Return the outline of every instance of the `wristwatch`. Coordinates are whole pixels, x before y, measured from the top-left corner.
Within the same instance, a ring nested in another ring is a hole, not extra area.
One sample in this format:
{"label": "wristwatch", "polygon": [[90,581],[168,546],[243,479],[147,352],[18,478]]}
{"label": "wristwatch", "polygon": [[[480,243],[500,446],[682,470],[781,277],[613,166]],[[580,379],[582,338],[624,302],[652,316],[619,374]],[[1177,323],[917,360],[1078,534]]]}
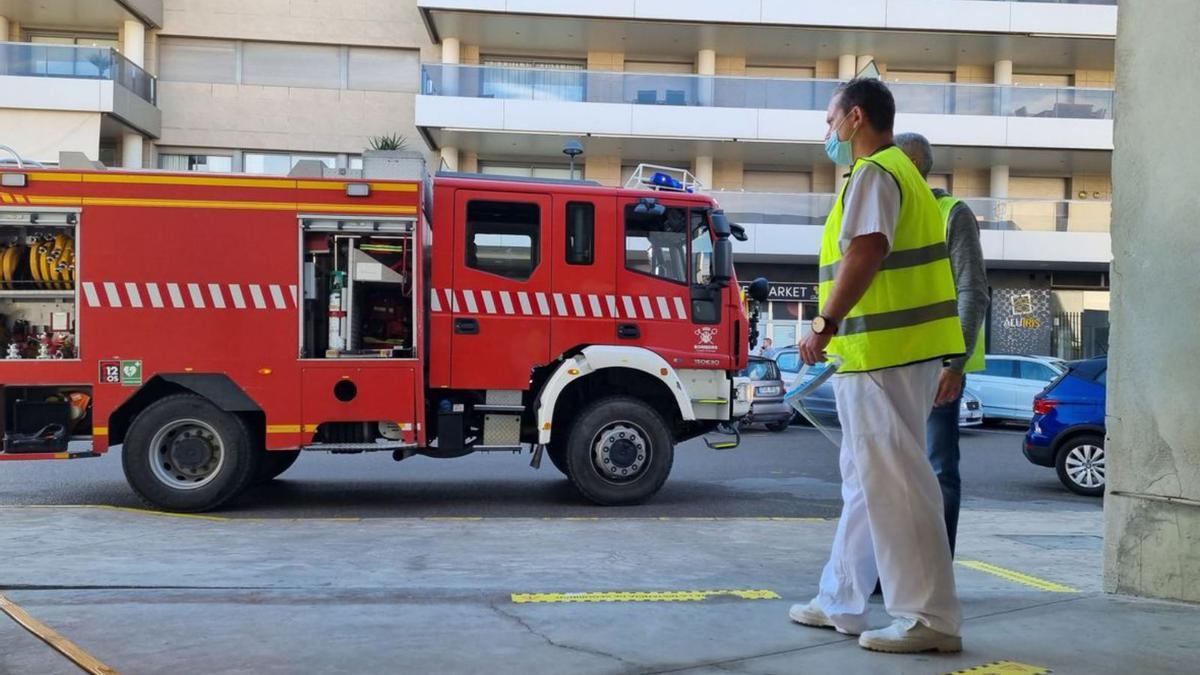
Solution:
{"label": "wristwatch", "polygon": [[820,314],[811,321],[811,328],[813,332],[819,335],[836,335],[838,331],[838,324],[833,320]]}

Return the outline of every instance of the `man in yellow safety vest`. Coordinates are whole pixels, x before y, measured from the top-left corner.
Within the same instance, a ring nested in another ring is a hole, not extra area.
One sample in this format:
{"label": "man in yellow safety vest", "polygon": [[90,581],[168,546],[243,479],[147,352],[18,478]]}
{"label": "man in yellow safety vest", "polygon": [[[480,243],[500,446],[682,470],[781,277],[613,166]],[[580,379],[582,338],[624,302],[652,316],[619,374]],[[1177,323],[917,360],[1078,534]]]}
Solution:
{"label": "man in yellow safety vest", "polygon": [[[806,605],[793,605],[789,616],[798,623],[860,635],[859,645],[870,650],[902,653],[961,650],[961,610],[956,591],[939,485],[925,453],[926,422],[934,401],[943,360],[965,353],[942,220],[932,192],[907,156],[893,144],[895,105],[890,90],[879,80],[858,78],[839,88],[828,105],[826,151],[833,163],[853,167],[825,224],[820,251],[819,313],[799,347],[807,364],[825,361],[828,352],[843,359],[833,383],[843,435],[840,454],[843,509],[817,596]],[[878,580],[882,583],[885,607],[896,620],[886,628],[867,631],[868,598]]]}

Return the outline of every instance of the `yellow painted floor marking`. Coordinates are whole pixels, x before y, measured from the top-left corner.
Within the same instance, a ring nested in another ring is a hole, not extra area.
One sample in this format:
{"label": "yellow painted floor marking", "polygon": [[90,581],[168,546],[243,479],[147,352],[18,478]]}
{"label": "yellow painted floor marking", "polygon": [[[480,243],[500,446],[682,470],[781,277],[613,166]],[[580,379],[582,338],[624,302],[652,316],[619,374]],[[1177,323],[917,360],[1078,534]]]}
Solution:
{"label": "yellow painted floor marking", "polygon": [[1045,675],[1052,672],[1049,668],[1012,661],[997,661],[970,668],[951,672],[945,675]]}
{"label": "yellow painted floor marking", "polygon": [[1079,593],[1075,588],[1022,573],[980,561],[968,560],[958,560],[957,563],[965,567],[990,574],[1020,584],[1048,592],[1063,593]]}
{"label": "yellow painted floor marking", "polygon": [[778,594],[770,590],[744,589],[738,590],[651,591],[647,592],[637,591],[610,592],[560,593],[515,593],[511,595],[512,602],[520,604],[533,603],[593,603],[616,602],[693,602],[702,601],[717,597],[734,597],[749,600],[781,599]]}
{"label": "yellow painted floor marking", "polygon": [[75,644],[29,614],[2,594],[0,594],[0,609],[17,623],[67,658],[84,671],[93,675],[119,675],[118,671],[108,666]]}
{"label": "yellow painted floor marking", "polygon": [[107,505],[98,505],[94,508],[116,511],[163,517],[180,518],[222,522],[232,520],[228,517],[187,513],[178,513],[137,508],[129,507],[122,507]]}

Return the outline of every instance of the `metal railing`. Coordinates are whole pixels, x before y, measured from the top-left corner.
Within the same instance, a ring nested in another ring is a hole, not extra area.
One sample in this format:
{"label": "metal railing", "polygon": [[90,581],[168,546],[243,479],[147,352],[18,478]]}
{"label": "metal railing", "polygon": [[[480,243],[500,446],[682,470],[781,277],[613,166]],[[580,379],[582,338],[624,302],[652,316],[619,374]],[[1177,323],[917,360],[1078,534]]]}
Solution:
{"label": "metal railing", "polygon": [[124,87],[151,104],[156,105],[156,79],[112,48],[12,42],[0,42],[0,76],[15,76],[110,80]]}
{"label": "metal railing", "polygon": [[[840,82],[836,80],[659,74],[441,64],[422,64],[422,93],[426,95],[515,100],[557,101],[822,111]],[[935,114],[1088,119],[1112,119],[1115,96],[1114,90],[1071,87],[1042,87],[974,84],[889,82],[899,112]]]}
{"label": "metal railing", "polygon": [[1004,1],[1022,2],[1031,3],[1056,4],[1089,5],[1101,5],[1116,6],[1119,0],[1000,0]]}
{"label": "metal railing", "polygon": [[[964,200],[975,214],[982,229],[1012,231],[1069,232],[1109,232],[1111,225],[1111,202],[1100,200],[1058,200],[969,198]],[[832,208],[837,195],[830,193],[764,193],[733,191],[715,191],[710,193],[734,222],[742,224],[779,224],[822,225]]]}

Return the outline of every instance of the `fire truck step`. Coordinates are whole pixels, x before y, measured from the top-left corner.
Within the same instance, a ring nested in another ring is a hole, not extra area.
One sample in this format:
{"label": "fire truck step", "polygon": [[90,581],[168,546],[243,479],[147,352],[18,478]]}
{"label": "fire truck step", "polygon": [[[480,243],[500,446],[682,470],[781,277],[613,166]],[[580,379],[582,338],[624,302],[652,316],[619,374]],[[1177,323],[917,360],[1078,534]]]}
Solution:
{"label": "fire truck step", "polygon": [[485,412],[495,412],[522,413],[525,409],[525,407],[521,405],[508,405],[486,404],[478,404],[474,406],[474,411]]}
{"label": "fire truck step", "polygon": [[301,446],[303,451],[333,451],[342,452],[347,451],[360,452],[383,451],[391,451],[416,447],[415,444],[400,442],[371,442],[367,443],[320,443]]}
{"label": "fire truck step", "polygon": [[692,399],[692,404],[720,405],[728,405],[728,399],[713,399],[699,398],[697,399]]}

